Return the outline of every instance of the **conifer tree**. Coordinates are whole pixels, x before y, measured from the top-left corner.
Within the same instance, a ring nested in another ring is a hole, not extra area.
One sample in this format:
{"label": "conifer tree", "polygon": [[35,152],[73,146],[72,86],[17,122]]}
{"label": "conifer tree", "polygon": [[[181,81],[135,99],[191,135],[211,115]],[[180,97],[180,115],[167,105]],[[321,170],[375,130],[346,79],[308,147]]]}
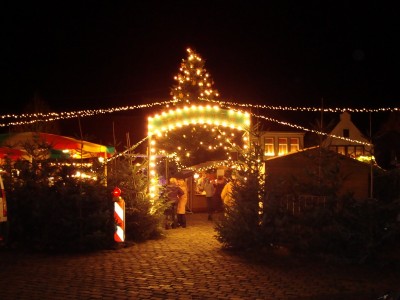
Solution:
{"label": "conifer tree", "polygon": [[[210,160],[223,160],[228,158],[233,146],[241,142],[241,136],[236,130],[232,130],[228,128],[220,128],[217,126],[201,124],[203,125],[190,125],[171,131],[166,132],[161,143],[162,149],[170,156],[178,158],[179,163],[178,168],[190,166]],[[176,83],[171,89],[171,97],[178,102],[183,102],[189,104],[197,104],[202,101],[207,101],[205,104],[210,104],[207,100],[217,100],[219,96],[218,91],[213,88],[214,82],[205,68],[205,62],[195,50],[187,48],[187,58],[182,60],[180,65],[179,72],[175,77]],[[168,159],[171,165],[172,160]]]}
{"label": "conifer tree", "polygon": [[179,71],[180,71],[174,78],[178,83],[171,88],[171,95],[174,100],[190,103],[197,102],[202,99],[215,99],[219,97],[218,91],[213,89],[214,82],[209,74],[204,67],[205,62],[196,51],[189,48],[187,50],[188,55],[187,59],[182,59]]}
{"label": "conifer tree", "polygon": [[266,177],[262,160],[263,151],[259,145],[254,144],[246,155],[240,155],[237,164],[237,168],[232,176],[236,178],[233,183],[232,194],[233,202],[231,206],[225,206],[224,215],[217,223],[215,228],[217,240],[226,248],[247,249],[259,247],[264,245],[264,235],[262,231],[262,221],[266,212],[264,208],[266,207],[266,192],[265,185]]}

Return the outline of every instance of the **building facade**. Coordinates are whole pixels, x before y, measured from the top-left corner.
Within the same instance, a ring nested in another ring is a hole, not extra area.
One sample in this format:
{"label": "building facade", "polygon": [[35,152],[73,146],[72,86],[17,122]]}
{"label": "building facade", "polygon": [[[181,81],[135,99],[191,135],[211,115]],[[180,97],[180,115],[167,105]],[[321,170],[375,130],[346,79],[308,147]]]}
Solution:
{"label": "building facade", "polygon": [[282,156],[290,153],[294,153],[304,148],[304,137],[305,133],[301,132],[272,131],[263,131],[258,133],[258,137],[253,137],[252,142],[260,146],[263,150],[263,156],[264,160],[273,157]]}
{"label": "building facade", "polygon": [[372,148],[369,141],[361,132],[355,125],[352,121],[349,112],[343,112],[340,116],[340,120],[338,123],[330,133],[328,137],[323,141],[322,146],[330,150],[343,155],[357,159],[361,157],[365,157],[372,156]]}

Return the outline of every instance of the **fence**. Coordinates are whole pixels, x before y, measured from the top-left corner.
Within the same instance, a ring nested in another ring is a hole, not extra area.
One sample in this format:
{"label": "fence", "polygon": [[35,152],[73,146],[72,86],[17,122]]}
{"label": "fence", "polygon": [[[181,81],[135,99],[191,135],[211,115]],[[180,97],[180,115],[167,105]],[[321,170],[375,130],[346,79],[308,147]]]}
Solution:
{"label": "fence", "polygon": [[280,206],[286,208],[286,210],[291,211],[292,215],[299,214],[303,211],[311,209],[317,207],[321,207],[319,206],[325,207],[327,203],[326,202],[326,196],[309,195],[289,196],[287,195],[282,198],[280,202]]}

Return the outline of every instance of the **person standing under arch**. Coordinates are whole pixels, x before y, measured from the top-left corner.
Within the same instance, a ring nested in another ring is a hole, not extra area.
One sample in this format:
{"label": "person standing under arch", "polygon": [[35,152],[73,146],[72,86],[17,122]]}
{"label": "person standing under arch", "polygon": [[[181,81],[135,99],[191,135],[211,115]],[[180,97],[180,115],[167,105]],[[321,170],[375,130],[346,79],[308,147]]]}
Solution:
{"label": "person standing under arch", "polygon": [[223,201],[221,197],[221,193],[227,181],[226,180],[224,176],[220,175],[216,177],[218,178],[217,179],[215,185],[214,202],[216,210],[216,211],[221,212],[223,212],[224,208]]}
{"label": "person standing under arch", "polygon": [[175,177],[171,177],[169,181],[169,184],[167,185],[165,190],[167,198],[169,203],[168,204],[169,207],[167,208],[165,213],[166,217],[165,229],[176,228],[177,226],[177,209],[178,203],[180,199],[184,194],[184,192],[178,185],[178,181]]}
{"label": "person standing under arch", "polygon": [[210,221],[214,220],[213,219],[213,215],[215,211],[214,194],[215,196],[215,187],[213,183],[211,182],[209,178],[206,178],[204,184],[204,190],[206,198],[207,205],[208,219]]}
{"label": "person standing under arch", "polygon": [[178,182],[178,186],[182,189],[183,193],[179,198],[177,205],[177,226],[181,226],[182,228],[186,228],[187,224],[186,223],[186,206],[188,198],[187,195],[187,185],[185,180],[183,179],[179,179]]}
{"label": "person standing under arch", "polygon": [[232,207],[234,203],[233,190],[234,185],[237,185],[238,183],[236,176],[232,176],[232,179],[228,182],[225,185],[221,193],[221,197],[225,208],[230,207]]}

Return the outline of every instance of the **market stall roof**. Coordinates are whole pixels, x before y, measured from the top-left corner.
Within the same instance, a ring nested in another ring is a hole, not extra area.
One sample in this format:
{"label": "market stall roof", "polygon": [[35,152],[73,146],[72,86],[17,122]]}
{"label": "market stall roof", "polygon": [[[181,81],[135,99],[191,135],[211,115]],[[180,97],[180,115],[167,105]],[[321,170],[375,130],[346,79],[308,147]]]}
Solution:
{"label": "market stall roof", "polygon": [[23,158],[24,159],[29,159],[29,155],[24,150],[16,149],[8,147],[0,147],[0,159],[3,159],[8,158],[12,160],[15,160]]}
{"label": "market stall roof", "polygon": [[187,170],[200,171],[204,171],[210,169],[216,168],[223,169],[227,169],[229,165],[229,162],[225,160],[216,160],[212,161],[208,161],[195,165],[189,166],[191,167],[186,168]]}
{"label": "market stall roof", "polygon": [[23,132],[21,133],[14,133],[0,134],[0,158],[8,157],[13,160],[27,157],[28,150],[37,149],[43,147],[47,147],[49,150],[50,157],[57,158],[77,158],[110,157],[115,153],[115,148],[69,137],[47,133],[35,132]]}

